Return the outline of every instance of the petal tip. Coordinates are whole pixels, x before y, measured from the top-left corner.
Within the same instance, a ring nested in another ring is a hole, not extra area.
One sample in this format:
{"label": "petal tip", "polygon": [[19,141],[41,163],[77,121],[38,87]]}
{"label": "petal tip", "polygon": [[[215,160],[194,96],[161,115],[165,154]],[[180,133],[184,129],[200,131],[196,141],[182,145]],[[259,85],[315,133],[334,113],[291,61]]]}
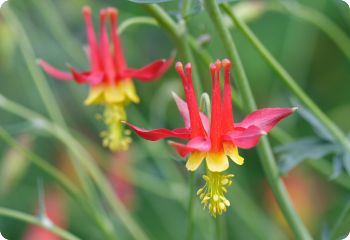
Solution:
{"label": "petal tip", "polygon": [[298,107],[292,107],[291,110],[292,108],[292,112],[294,112],[298,110]]}
{"label": "petal tip", "polygon": [[87,5],[83,7],[82,10],[83,14],[86,15],[90,15],[91,14],[91,10],[90,6],[87,6]]}

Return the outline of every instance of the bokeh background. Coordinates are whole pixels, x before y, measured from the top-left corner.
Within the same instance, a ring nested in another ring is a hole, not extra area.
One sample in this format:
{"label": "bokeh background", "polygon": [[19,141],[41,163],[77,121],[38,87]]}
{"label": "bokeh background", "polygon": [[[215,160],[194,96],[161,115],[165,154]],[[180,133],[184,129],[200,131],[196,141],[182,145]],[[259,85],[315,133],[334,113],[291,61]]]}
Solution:
{"label": "bokeh background", "polygon": [[[188,190],[188,174],[184,167],[184,163],[165,142],[149,143],[133,135],[133,144],[128,152],[115,154],[101,147],[99,133],[104,127],[102,123],[96,120],[96,114],[103,112],[100,107],[85,107],[83,103],[89,87],[56,80],[46,75],[46,80],[63,115],[74,135],[92,154],[133,216],[153,239],[185,239],[187,219],[186,206]],[[120,12],[119,22],[138,16],[149,16],[143,5],[121,0],[25,0],[10,0],[3,8],[10,8],[19,22],[10,21],[0,12],[0,94],[41,114],[48,116],[28,65],[36,67],[35,58],[42,58],[63,70],[68,63],[80,69],[87,69],[88,65],[83,49],[86,42],[84,21],[81,13],[82,5],[92,6],[95,26],[98,26],[98,12],[101,7],[116,6]],[[350,115],[350,60],[333,40],[313,24],[293,14],[275,10],[269,7],[275,1],[231,1],[233,5],[241,6],[240,13],[258,37],[318,105],[346,132],[350,131],[349,119]],[[38,204],[38,180],[43,182],[48,208],[60,210],[52,213],[54,221],[83,239],[103,239],[98,230],[77,204],[73,201],[44,173],[30,163],[26,158],[4,143],[0,141],[0,206],[34,214]],[[231,206],[228,212],[221,218],[226,239],[294,239],[278,209],[271,194],[255,150],[241,152],[247,161],[243,167],[231,166],[229,171],[235,174],[234,182],[229,195]],[[334,154],[328,153],[321,159],[306,160],[286,174],[285,181],[296,208],[315,238],[319,239],[336,224],[349,201],[350,188],[337,183],[336,179],[341,178],[343,182],[350,182],[350,178],[345,171],[332,178]],[[172,67],[163,77],[152,83],[141,84],[136,81],[136,87],[141,100],[140,104],[128,107],[128,118],[130,122],[146,128],[165,127],[179,127],[182,123],[170,93],[174,91],[183,96],[181,82]],[[290,107],[292,96],[271,69],[238,31],[227,21],[232,30],[259,107]],[[41,131],[33,124],[0,109],[0,125],[22,144],[56,167],[74,181],[76,177],[65,149],[58,141]],[[155,59],[168,57],[175,48],[173,41],[162,28],[146,25],[133,25],[125,30],[121,36],[127,60],[130,67],[140,67]],[[220,40],[206,13],[195,3],[188,18],[190,32],[195,38],[210,39],[201,45],[214,59],[227,57]],[[339,0],[299,0],[302,5],[321,13],[335,23],[350,38],[350,11],[346,4]],[[316,134],[310,124],[297,113],[278,125],[293,137],[292,141]],[[33,231],[31,226],[15,220],[0,217],[0,232],[9,239],[29,239]],[[214,239],[214,219],[195,201],[196,239]],[[210,78],[207,66],[198,60],[198,68],[205,91],[210,92]],[[344,216],[337,231],[337,237],[343,236],[350,231],[350,216]],[[177,19],[178,1],[162,4],[173,18]],[[117,219],[112,216],[124,239],[131,239],[130,235],[122,228]],[[24,49],[32,46],[35,56],[24,55],[23,44],[27,39],[31,45],[24,44]],[[200,174],[196,174],[196,182],[199,187],[202,183]],[[22,25],[26,39],[19,33],[18,24]],[[234,117],[239,120],[243,117],[237,110]],[[280,143],[272,139],[273,146],[277,147]],[[322,166],[321,172],[315,165]]]}

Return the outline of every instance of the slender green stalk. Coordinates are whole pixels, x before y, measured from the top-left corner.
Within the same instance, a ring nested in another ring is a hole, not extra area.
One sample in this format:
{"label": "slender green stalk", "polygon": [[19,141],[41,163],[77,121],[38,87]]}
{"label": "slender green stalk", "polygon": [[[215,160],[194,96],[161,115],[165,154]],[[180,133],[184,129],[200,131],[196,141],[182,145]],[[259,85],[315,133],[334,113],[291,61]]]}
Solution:
{"label": "slender green stalk", "polygon": [[219,217],[217,217],[214,219],[215,223],[215,240],[222,240],[222,219]]}
{"label": "slender green stalk", "polygon": [[119,34],[125,33],[123,32],[129,27],[133,25],[144,24],[158,26],[158,22],[152,18],[150,17],[145,17],[139,16],[141,17],[135,17],[129,18],[121,23],[119,27],[118,28]]}
{"label": "slender green stalk", "polygon": [[337,239],[336,237],[336,233],[337,235],[339,229],[342,225],[347,216],[350,214],[350,200],[348,200],[345,206],[345,207],[341,213],[339,217],[331,231],[330,235],[330,239]]}
{"label": "slender green stalk", "polygon": [[162,26],[171,36],[176,45],[177,48],[180,54],[182,55],[183,61],[190,62],[192,63],[193,68],[192,72],[193,76],[193,80],[197,90],[197,92],[202,92],[202,88],[197,69],[195,60],[192,53],[188,40],[189,36],[187,32],[186,25],[184,21],[180,21],[178,24],[172,20],[164,10],[159,5],[155,4],[146,4],[145,7],[153,16],[158,22],[160,26]]}
{"label": "slender green stalk", "polygon": [[18,19],[14,13],[13,13],[8,4],[2,9],[2,12],[9,25],[12,26],[13,33],[15,34],[19,46],[22,52],[29,71],[32,76],[33,76],[33,80],[39,92],[40,96],[43,100],[43,102],[50,116],[54,119],[59,122],[64,122],[63,117],[55,101],[54,96],[50,89],[49,85],[47,83],[43,74],[36,65],[35,60],[36,59],[34,51],[31,45],[26,33]]}
{"label": "slender green stalk", "polygon": [[[318,173],[322,175],[327,178],[333,173],[332,164],[326,161],[328,160],[325,159],[320,159],[316,160],[310,160],[305,162],[308,164],[309,168],[310,167]],[[331,183],[335,183],[339,186],[347,190],[348,191],[350,191],[350,177],[346,173],[342,173],[341,175],[334,179],[332,179]]]}
{"label": "slender green stalk", "polygon": [[95,208],[91,204],[84,199],[83,195],[79,188],[78,188],[64,175],[41,158],[32,152],[28,150],[23,147],[18,143],[2,128],[0,128],[0,140],[6,143],[24,155],[28,159],[36,166],[58,183],[76,202],[82,206],[85,211],[89,214],[98,226],[102,229],[106,239],[115,239],[115,236],[111,233],[109,229],[107,229],[103,219],[95,211],[91,211]]}
{"label": "slender green stalk", "polygon": [[189,12],[191,6],[191,2],[193,1],[190,0],[182,0],[181,13],[183,19],[184,17],[184,20],[187,16]]}
{"label": "slender green stalk", "polygon": [[58,125],[49,121],[42,116],[32,111],[31,111],[20,105],[11,101],[0,95],[0,108],[10,112],[34,123],[39,128],[53,135],[65,145],[67,149],[69,149],[80,165],[85,168],[103,194],[114,213],[118,216],[125,227],[135,239],[142,240],[146,240],[148,238],[142,229],[132,218],[105,178],[99,169],[94,160],[91,156],[76,139],[73,138],[65,129]]}
{"label": "slender green stalk", "polygon": [[189,189],[188,214],[187,236],[186,239],[188,240],[192,240],[194,236],[194,219],[193,214],[194,216],[194,211],[193,204],[194,206],[195,188],[195,174],[194,172],[190,172],[189,177]]}
{"label": "slender green stalk", "polygon": [[[258,150],[262,164],[264,170],[273,192],[282,211],[287,221],[297,238],[305,240],[312,239],[310,235],[299,217],[296,213],[289,198],[288,194],[283,183],[279,177],[279,173],[271,147],[266,137],[263,137],[258,147]],[[256,104],[244,69],[235,45],[231,36],[223,21],[221,12],[216,1],[214,0],[205,0],[206,8],[213,22],[214,23],[226,49],[228,56],[232,59],[235,64],[238,77],[237,80],[239,89],[245,106],[247,111],[252,111],[256,110]]]}
{"label": "slender green stalk", "polygon": [[350,153],[350,143],[344,134],[322,111],[309,97],[298,85],[296,82],[289,74],[279,63],[266,48],[258,39],[245,23],[238,18],[235,13],[231,9],[228,4],[222,4],[223,8],[230,17],[237,27],[246,37],[249,41],[256,49],[272,68],[280,77],[280,78],[286,85],[305,106],[316,116],[329,131],[337,142],[340,144]]}
{"label": "slender green stalk", "polygon": [[79,189],[64,175],[44,160],[32,153],[28,150],[24,148],[11,137],[4,129],[0,127],[0,140],[14,148],[22,154],[28,159],[36,166],[51,177],[65,189],[69,194],[73,195],[77,195],[81,194]]}
{"label": "slender green stalk", "polygon": [[41,3],[37,5],[37,12],[42,15],[44,22],[50,30],[56,40],[60,41],[60,45],[70,57],[72,59],[77,63],[80,64],[85,60],[82,52],[75,51],[78,49],[82,49],[82,47],[78,41],[70,34],[65,22],[62,19],[57,10],[57,7],[54,5],[52,0],[46,0],[41,2]]}
{"label": "slender green stalk", "polygon": [[[39,68],[36,63],[36,59],[34,51],[32,47],[25,31],[20,22],[15,15],[7,5],[3,12],[6,19],[9,23],[13,25],[13,30],[21,50],[25,60],[27,66],[29,70],[33,80],[37,88],[48,113],[51,119],[60,126],[68,133],[68,128],[55,100],[54,96],[42,72]],[[91,181],[87,176],[80,164],[76,161],[74,155],[70,149],[69,154],[71,156],[72,162],[76,172],[87,198],[91,202],[96,202],[97,196],[93,187]],[[109,219],[103,212],[101,207],[99,212],[97,207],[91,209],[95,212],[95,216],[100,215],[105,218],[105,223],[111,226],[112,224]],[[104,234],[108,235],[114,235],[114,240],[116,237],[116,233],[111,234],[111,232]],[[109,231],[115,231],[115,228],[109,227]],[[97,218],[96,221],[100,221]],[[96,206],[99,204],[95,204]]]}
{"label": "slender green stalk", "polygon": [[[36,59],[34,51],[32,47],[24,29],[15,14],[11,10],[9,6],[6,6],[3,11],[5,18],[9,23],[13,25],[13,31],[17,36],[16,38],[24,58],[33,80],[39,92],[39,94],[51,119],[66,128],[67,127],[63,117],[57,105],[53,94],[42,72],[39,68],[36,63]],[[73,165],[77,173],[85,193],[91,199],[93,198],[93,194],[90,187],[89,182],[85,174],[77,164],[73,160]]]}
{"label": "slender green stalk", "polygon": [[49,224],[39,220],[38,218],[32,216],[18,211],[0,207],[0,216],[11,218],[31,224],[33,224],[46,229],[47,230],[66,240],[79,240],[81,239],[77,237],[71,233],[59,227],[54,225],[53,223]]}
{"label": "slender green stalk", "polygon": [[333,21],[323,14],[311,8],[305,6],[294,1],[292,2],[284,1],[277,5],[272,5],[272,9],[288,13],[296,17],[306,21],[312,24],[317,27],[325,33],[341,50],[350,61],[350,39],[344,31],[333,22]]}

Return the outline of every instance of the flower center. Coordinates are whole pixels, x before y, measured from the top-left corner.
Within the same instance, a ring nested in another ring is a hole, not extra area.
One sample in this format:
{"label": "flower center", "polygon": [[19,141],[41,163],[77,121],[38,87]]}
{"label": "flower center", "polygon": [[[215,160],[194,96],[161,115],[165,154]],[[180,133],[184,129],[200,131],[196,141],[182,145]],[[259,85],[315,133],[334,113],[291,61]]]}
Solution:
{"label": "flower center", "polygon": [[125,130],[123,125],[121,121],[126,121],[126,113],[123,104],[106,104],[104,112],[102,116],[100,116],[101,120],[105,123],[108,128],[107,130],[101,132],[101,136],[103,139],[103,146],[107,147],[113,151],[124,151],[128,149],[128,147],[132,140],[129,136],[131,131]]}
{"label": "flower center", "polygon": [[211,172],[209,169],[207,175],[203,175],[203,178],[206,182],[204,186],[197,191],[197,194],[201,200],[201,202],[204,206],[204,209],[207,208],[211,215],[215,217],[225,212],[230,205],[229,200],[223,195],[227,192],[226,188],[233,184],[231,178],[235,175],[231,174],[226,175],[219,172]]}

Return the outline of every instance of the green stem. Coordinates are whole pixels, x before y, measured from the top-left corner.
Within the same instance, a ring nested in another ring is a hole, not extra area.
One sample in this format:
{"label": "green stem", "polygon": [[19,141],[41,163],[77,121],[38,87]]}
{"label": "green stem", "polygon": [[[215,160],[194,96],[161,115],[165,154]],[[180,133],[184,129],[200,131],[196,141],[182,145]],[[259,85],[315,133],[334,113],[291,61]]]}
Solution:
{"label": "green stem", "polygon": [[45,161],[39,157],[23,147],[12,138],[4,129],[0,127],[0,139],[5,143],[14,148],[22,154],[28,159],[36,166],[44,172],[50,176],[57,182],[71,195],[77,195],[81,194],[79,189],[64,175]]}
{"label": "green stem", "polygon": [[350,200],[348,200],[343,211],[341,213],[332,230],[330,234],[330,239],[337,239],[336,236],[337,233],[339,229],[344,222],[344,221],[349,214],[350,212]]}
{"label": "green stem", "polygon": [[[322,159],[311,159],[305,162],[308,166],[318,173],[322,175],[327,178],[333,173],[333,168],[330,162],[329,163],[326,159],[320,158]],[[281,144],[284,144],[293,141],[293,139],[288,133],[281,129],[276,127],[269,133],[275,140]],[[330,182],[335,183],[339,186],[348,190],[350,190],[350,176],[345,173],[342,173],[342,174]]]}
{"label": "green stem", "polygon": [[[3,12],[6,19],[9,23],[13,25],[13,30],[21,50],[27,66],[29,70],[33,80],[37,88],[48,113],[49,113],[51,119],[60,126],[68,133],[68,128],[55,100],[54,96],[42,72],[39,68],[36,63],[36,59],[35,54],[30,42],[24,29],[14,13],[11,10],[7,5]],[[78,162],[74,161],[76,159],[73,155],[70,149],[69,154],[71,157],[72,161],[74,167],[87,198],[91,202],[95,202],[97,198],[92,185],[91,181],[83,170]],[[103,211],[97,211],[97,207],[92,209],[95,213],[96,216],[100,215],[105,218],[105,222],[110,225],[112,224],[109,219],[105,214],[102,214]],[[104,233],[107,235],[114,235],[114,238],[116,238],[115,233]],[[109,227],[110,231],[114,231],[115,229]],[[97,218],[96,221],[100,221]]]}
{"label": "green stem", "polygon": [[194,207],[193,209],[195,194],[195,174],[194,172],[190,172],[189,181],[189,195],[188,200],[189,198],[188,207],[188,222],[187,235],[186,239],[188,240],[192,240],[194,235],[194,217],[193,219],[194,211]]}
{"label": "green stem", "polygon": [[189,34],[188,36],[186,25],[184,21],[180,21],[178,24],[173,21],[164,10],[159,5],[155,4],[146,4],[145,7],[153,16],[158,22],[160,26],[161,26],[169,33],[176,45],[178,50],[182,56],[183,60],[184,61],[192,63],[193,69],[192,67],[193,80],[197,90],[197,92],[202,92],[202,88],[198,72],[196,65],[190,46],[188,42]]}
{"label": "green stem", "polygon": [[54,5],[52,0],[46,0],[42,2],[37,7],[37,12],[42,15],[44,22],[51,31],[55,39],[59,41],[61,46],[74,62],[81,64],[84,60],[85,62],[84,56],[81,52],[77,53],[76,49],[82,49],[80,44],[70,33],[66,26],[67,26],[63,20],[62,22],[62,18],[59,14],[59,11],[57,11],[57,7]]}
{"label": "green stem", "polygon": [[222,240],[222,218],[221,220],[220,216],[219,216],[214,219],[215,223],[215,240]]}
{"label": "green stem", "polygon": [[21,24],[15,15],[8,5],[2,9],[2,13],[10,26],[12,25],[13,32],[15,35],[24,58],[30,73],[33,77],[33,80],[36,86],[39,91],[40,96],[43,100],[43,102],[51,118],[59,122],[64,122],[63,116],[58,108],[53,96],[54,96],[50,89],[49,85],[47,83],[43,74],[36,65],[35,62],[36,56],[25,31]]}
{"label": "green stem", "polygon": [[132,218],[120,200],[116,195],[110,185],[104,177],[95,163],[95,161],[79,142],[70,135],[65,129],[58,125],[49,121],[40,115],[18,104],[11,101],[0,95],[0,108],[10,112],[30,121],[36,124],[38,128],[51,134],[63,143],[71,152],[80,165],[85,168],[103,194],[114,213],[118,216],[125,227],[135,239],[142,240],[146,240],[148,238],[141,228]]}
{"label": "green stem", "polygon": [[133,25],[144,24],[158,26],[158,22],[155,20],[153,18],[140,16],[141,17],[135,17],[129,18],[121,23],[119,27],[118,28],[119,34],[123,34],[125,30],[129,27]]}
{"label": "green stem", "polygon": [[[14,13],[11,10],[7,5],[3,12],[6,19],[9,23],[13,25],[13,31],[17,36],[16,38],[24,58],[33,80],[39,92],[39,94],[51,119],[66,128],[66,124],[62,115],[60,111],[48,84],[42,72],[39,68],[36,63],[36,59],[34,51],[32,47],[25,31],[21,24]],[[73,161],[73,164],[78,174],[81,183],[84,189],[84,191],[90,199],[93,199],[91,189],[88,183],[89,181],[78,165]]]}
{"label": "green stem", "polygon": [[308,96],[298,85],[296,82],[289,74],[279,63],[266,48],[258,39],[245,23],[238,18],[234,12],[230,8],[229,4],[222,4],[223,8],[230,17],[237,27],[245,36],[272,68],[280,77],[280,78],[286,85],[305,106],[316,116],[329,131],[338,143],[341,144],[350,154],[350,143],[344,134],[322,111]]}
{"label": "green stem", "polygon": [[304,20],[314,25],[324,32],[341,50],[350,61],[350,40],[346,33],[331,20],[327,17],[319,12],[311,8],[302,5],[296,2],[289,2],[285,1],[280,3],[275,7],[275,5],[271,6],[273,10],[282,11],[286,12],[296,17]]}
{"label": "green stem", "polygon": [[[258,150],[263,168],[278,203],[287,221],[297,238],[305,240],[312,239],[292,205],[287,192],[283,183],[279,177],[279,173],[271,147],[266,137],[263,137],[260,144],[258,146]],[[239,89],[242,96],[242,99],[247,111],[252,111],[256,110],[256,104],[244,69],[241,60],[229,31],[224,24],[220,10],[216,1],[214,0],[205,0],[206,8],[213,22],[214,23],[226,49],[228,55],[235,64],[238,77],[237,80]]]}
{"label": "green stem", "polygon": [[187,16],[189,12],[191,5],[191,0],[182,0],[182,4],[181,9],[182,18],[185,19]]}
{"label": "green stem", "polygon": [[41,221],[37,218],[32,216],[15,210],[11,210],[6,208],[0,207],[0,216],[11,218],[31,224],[33,224],[46,229],[47,230],[61,237],[66,240],[79,240],[81,239],[77,237],[67,231],[56,226],[53,223],[49,225],[45,222]]}
{"label": "green stem", "polygon": [[92,212],[93,206],[86,201],[81,192],[67,177],[53,167],[44,160],[32,152],[28,150],[23,147],[18,143],[2,128],[0,128],[0,139],[21,153],[28,159],[36,166],[48,175],[59,184],[60,184],[65,191],[79,204],[82,205],[83,209],[88,213],[99,227],[103,230],[103,234],[105,235],[106,239],[115,239],[114,235],[110,233],[109,229],[106,229],[106,224],[105,226],[104,221],[94,210]]}

